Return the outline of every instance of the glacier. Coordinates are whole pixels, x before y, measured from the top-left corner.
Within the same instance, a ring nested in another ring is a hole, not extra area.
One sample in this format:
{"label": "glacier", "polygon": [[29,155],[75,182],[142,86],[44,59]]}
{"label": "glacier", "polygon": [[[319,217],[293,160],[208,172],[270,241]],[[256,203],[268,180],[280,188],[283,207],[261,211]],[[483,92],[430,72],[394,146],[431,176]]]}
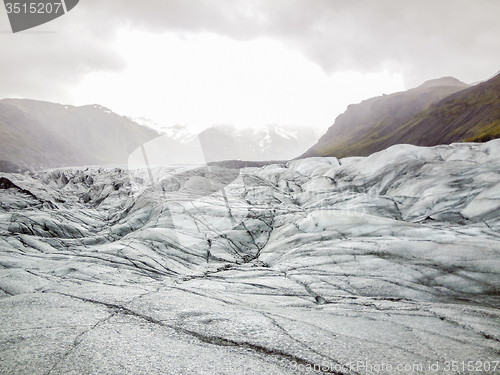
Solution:
{"label": "glacier", "polygon": [[464,143],[426,148],[400,144],[367,157],[333,158],[311,158],[257,168],[229,169],[216,165],[193,167],[162,167],[130,170],[125,166],[66,168],[16,174],[0,173],[0,373],[9,374],[290,374],[315,373],[358,374],[477,373],[470,368],[500,370],[500,139],[481,144]]}

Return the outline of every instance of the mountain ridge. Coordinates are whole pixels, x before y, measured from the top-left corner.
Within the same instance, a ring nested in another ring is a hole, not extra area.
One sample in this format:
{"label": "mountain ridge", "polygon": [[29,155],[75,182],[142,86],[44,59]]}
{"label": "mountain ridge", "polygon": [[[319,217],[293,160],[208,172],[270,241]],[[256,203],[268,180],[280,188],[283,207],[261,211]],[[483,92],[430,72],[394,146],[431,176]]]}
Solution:
{"label": "mountain ridge", "polygon": [[182,144],[192,147],[200,142],[207,156],[207,162],[214,162],[236,160],[259,161],[282,160],[292,159],[300,152],[304,152],[315,143],[321,134],[320,130],[309,126],[268,124],[262,127],[253,128],[249,127],[240,128],[230,124],[219,124],[213,125],[199,132],[191,132],[187,125],[178,124],[166,127],[159,126],[154,120],[146,118],[130,118],[141,125],[152,128],[162,134]]}
{"label": "mountain ridge", "polygon": [[351,156],[367,156],[396,144],[411,144],[419,146],[432,146],[457,142],[483,142],[500,137],[500,74],[496,74],[493,78],[472,86],[466,85],[452,77],[444,77],[440,79],[427,81],[419,87],[395,94],[368,99],[358,104],[350,105],[344,113],[337,117],[335,122],[313,147],[299,157],[326,156],[346,157]]}
{"label": "mountain ridge", "polygon": [[367,156],[375,152],[380,151],[396,143],[388,143],[381,147],[380,142],[399,128],[403,124],[410,120],[423,111],[428,109],[433,104],[469,86],[452,77],[445,77],[438,79],[430,80],[415,88],[409,90],[367,99],[357,104],[350,104],[344,113],[338,116],[333,124],[314,146],[298,158],[321,156],[335,156],[340,158],[350,156]]}
{"label": "mountain ridge", "polygon": [[0,169],[5,172],[77,166],[118,164],[125,165],[130,162],[130,155],[145,145],[153,152],[155,159],[163,164],[190,164],[193,159],[191,154],[203,151],[205,162],[217,162],[227,160],[251,160],[255,161],[288,160],[312,146],[320,134],[317,130],[309,127],[268,125],[261,129],[239,129],[231,125],[214,125],[197,134],[190,133],[186,127],[180,125],[163,131],[148,118],[134,118],[118,115],[108,108],[97,104],[80,106],[66,105],[30,99],[6,99],[0,100]]}
{"label": "mountain ridge", "polygon": [[38,169],[54,167],[73,166],[100,164],[123,164],[127,162],[127,155],[141,144],[160,135],[154,130],[140,126],[123,116],[118,115],[107,108],[99,105],[88,105],[79,107],[29,99],[2,99],[0,103],[0,160],[10,161],[23,167]]}

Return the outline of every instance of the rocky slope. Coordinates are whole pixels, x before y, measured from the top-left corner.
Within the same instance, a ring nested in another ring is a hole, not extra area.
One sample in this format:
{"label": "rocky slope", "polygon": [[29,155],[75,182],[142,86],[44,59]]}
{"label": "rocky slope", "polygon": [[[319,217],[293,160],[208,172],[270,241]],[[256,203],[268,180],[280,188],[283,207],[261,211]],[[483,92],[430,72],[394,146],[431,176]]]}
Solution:
{"label": "rocky slope", "polygon": [[108,164],[127,164],[128,154],[145,142],[151,140],[159,135],[156,131],[139,125],[125,117],[116,114],[104,107],[97,105],[77,107],[24,99],[5,99],[0,101],[0,160],[5,164],[14,163],[20,167],[37,169],[51,167]]}
{"label": "rocky slope", "polygon": [[0,174],[0,309],[3,328],[0,332],[0,372],[7,374],[195,374],[302,374],[306,371],[341,374],[451,373],[452,360],[465,367],[470,360],[481,369],[492,369],[500,358],[500,139],[481,144],[457,144],[427,148],[405,145],[395,146],[366,158],[312,158],[258,168],[230,169],[217,166],[138,169],[131,172],[116,168],[72,168],[21,174]]}
{"label": "rocky slope", "polygon": [[[335,122],[313,147],[303,154],[302,157],[325,156],[345,157],[350,156],[366,156],[396,144],[407,143],[428,146],[443,143],[450,143],[461,139],[455,138],[448,142],[427,142],[415,143],[427,136],[428,129],[422,129],[417,126],[411,127],[407,124],[417,116],[427,111],[443,99],[456,92],[460,92],[469,86],[451,77],[444,78],[428,81],[416,88],[403,92],[372,98],[355,105],[350,105],[345,112],[338,117]],[[440,122],[434,122],[434,127],[440,127]]]}

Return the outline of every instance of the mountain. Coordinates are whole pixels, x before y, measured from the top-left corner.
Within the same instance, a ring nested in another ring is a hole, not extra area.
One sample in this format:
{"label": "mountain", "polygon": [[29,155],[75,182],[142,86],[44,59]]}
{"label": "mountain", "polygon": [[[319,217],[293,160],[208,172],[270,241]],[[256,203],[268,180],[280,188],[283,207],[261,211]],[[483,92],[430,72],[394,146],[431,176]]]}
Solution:
{"label": "mountain", "polygon": [[163,126],[159,125],[156,121],[150,118],[146,117],[127,117],[140,125],[148,127],[156,131],[161,134],[167,135],[171,139],[181,143],[186,143],[193,139],[197,134],[192,132],[188,129],[187,125],[177,124],[170,126]]}
{"label": "mountain", "polygon": [[196,137],[196,134],[189,131],[188,126],[184,125],[177,124],[166,128],[162,128],[158,131],[167,135],[169,138],[184,144]]}
{"label": "mountain", "polygon": [[[148,164],[152,167],[167,167],[192,164],[197,165],[208,163],[216,163],[227,166],[251,166],[266,165],[271,160],[290,160],[296,155],[298,150],[304,151],[318,139],[318,131],[312,128],[297,126],[285,126],[269,125],[263,128],[236,129],[233,125],[219,125],[208,128],[198,134],[190,133],[185,125],[177,125],[173,127],[165,128],[156,127],[164,134],[145,143],[132,152],[129,157],[129,163],[134,169],[144,167]],[[149,126],[149,124],[141,121],[144,125]]]}
{"label": "mountain", "polygon": [[70,166],[124,164],[130,163],[130,155],[134,154],[132,163],[142,165],[150,161],[143,160],[141,146],[146,145],[149,157],[160,165],[187,164],[200,161],[211,162],[227,160],[288,160],[305,151],[316,142],[320,134],[317,130],[310,127],[269,125],[260,129],[237,129],[233,126],[221,125],[211,127],[198,134],[192,133],[184,125],[162,128],[148,118],[131,118],[118,115],[107,108],[96,104],[78,107],[26,99],[2,99],[0,103],[0,170],[6,172],[18,172],[27,169],[39,169]]}
{"label": "mountain", "polygon": [[320,136],[320,132],[316,129],[311,127],[290,125],[286,126],[280,126],[272,124],[261,128],[252,128],[238,129],[231,125],[217,125],[207,129],[198,135],[205,153],[210,156],[210,161],[234,160],[251,160],[255,161],[276,160],[289,160],[295,157],[299,153],[305,151],[315,143]]}
{"label": "mountain", "polygon": [[412,143],[423,137],[423,131],[417,128],[410,134],[408,139],[398,136],[408,122],[424,111],[428,111],[434,105],[452,94],[465,90],[469,86],[452,77],[446,77],[429,81],[416,88],[403,92],[380,96],[366,100],[358,104],[348,106],[347,110],[337,118],[335,122],[313,147],[300,157],[323,156],[334,156],[338,157],[355,156],[366,156],[398,143]]}
{"label": "mountain", "polygon": [[409,143],[421,146],[432,146],[440,144],[448,144],[459,141],[476,142],[483,142],[500,137],[500,74],[489,80],[451,95],[416,116],[404,124],[399,131],[393,133],[381,146],[386,148],[388,144],[403,143]]}
{"label": "mountain", "polygon": [[269,124],[263,127],[256,127],[238,128],[230,124],[222,124],[214,125],[199,133],[191,132],[187,125],[179,124],[171,126],[162,126],[152,119],[144,117],[130,117],[130,119],[139,124],[155,130],[173,140],[191,146],[201,144],[207,157],[207,161],[244,160],[249,161],[288,160],[296,157],[298,153],[304,152],[317,142],[322,133],[319,129],[309,126]]}
{"label": "mountain", "polygon": [[25,99],[5,99],[0,101],[0,161],[17,164],[21,167],[38,168],[106,164],[123,164],[127,163],[128,154],[145,142],[159,136],[157,132],[149,128],[142,126],[99,105],[89,105],[78,107]]}
{"label": "mountain", "polygon": [[163,127],[159,125],[153,120],[145,118],[130,118],[138,123],[158,131],[165,137],[187,146],[188,153],[197,148],[201,147],[207,162],[214,162],[232,160],[259,161],[280,160],[289,160],[295,157],[299,153],[304,152],[312,146],[319,138],[321,134],[320,130],[312,127],[293,125],[278,125],[272,124],[257,128],[238,128],[233,125],[225,124],[214,125],[198,133],[191,132],[187,126],[179,124],[173,126]]}

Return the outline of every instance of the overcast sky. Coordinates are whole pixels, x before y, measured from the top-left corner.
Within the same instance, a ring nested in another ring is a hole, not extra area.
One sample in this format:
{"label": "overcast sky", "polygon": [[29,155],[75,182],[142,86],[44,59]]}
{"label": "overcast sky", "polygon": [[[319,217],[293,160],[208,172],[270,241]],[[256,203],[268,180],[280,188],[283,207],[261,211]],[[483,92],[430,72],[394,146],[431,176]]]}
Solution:
{"label": "overcast sky", "polygon": [[467,83],[487,79],[500,69],[500,0],[380,0],[140,0],[82,0],[70,13],[47,24],[16,34],[10,32],[6,11],[0,9],[0,97],[23,97],[78,105],[99,103],[121,114],[150,117],[165,126],[181,123],[199,129],[220,123],[230,123],[239,126],[261,126],[269,123],[306,125],[326,128],[351,103],[417,86],[426,80],[446,76],[453,76]]}

